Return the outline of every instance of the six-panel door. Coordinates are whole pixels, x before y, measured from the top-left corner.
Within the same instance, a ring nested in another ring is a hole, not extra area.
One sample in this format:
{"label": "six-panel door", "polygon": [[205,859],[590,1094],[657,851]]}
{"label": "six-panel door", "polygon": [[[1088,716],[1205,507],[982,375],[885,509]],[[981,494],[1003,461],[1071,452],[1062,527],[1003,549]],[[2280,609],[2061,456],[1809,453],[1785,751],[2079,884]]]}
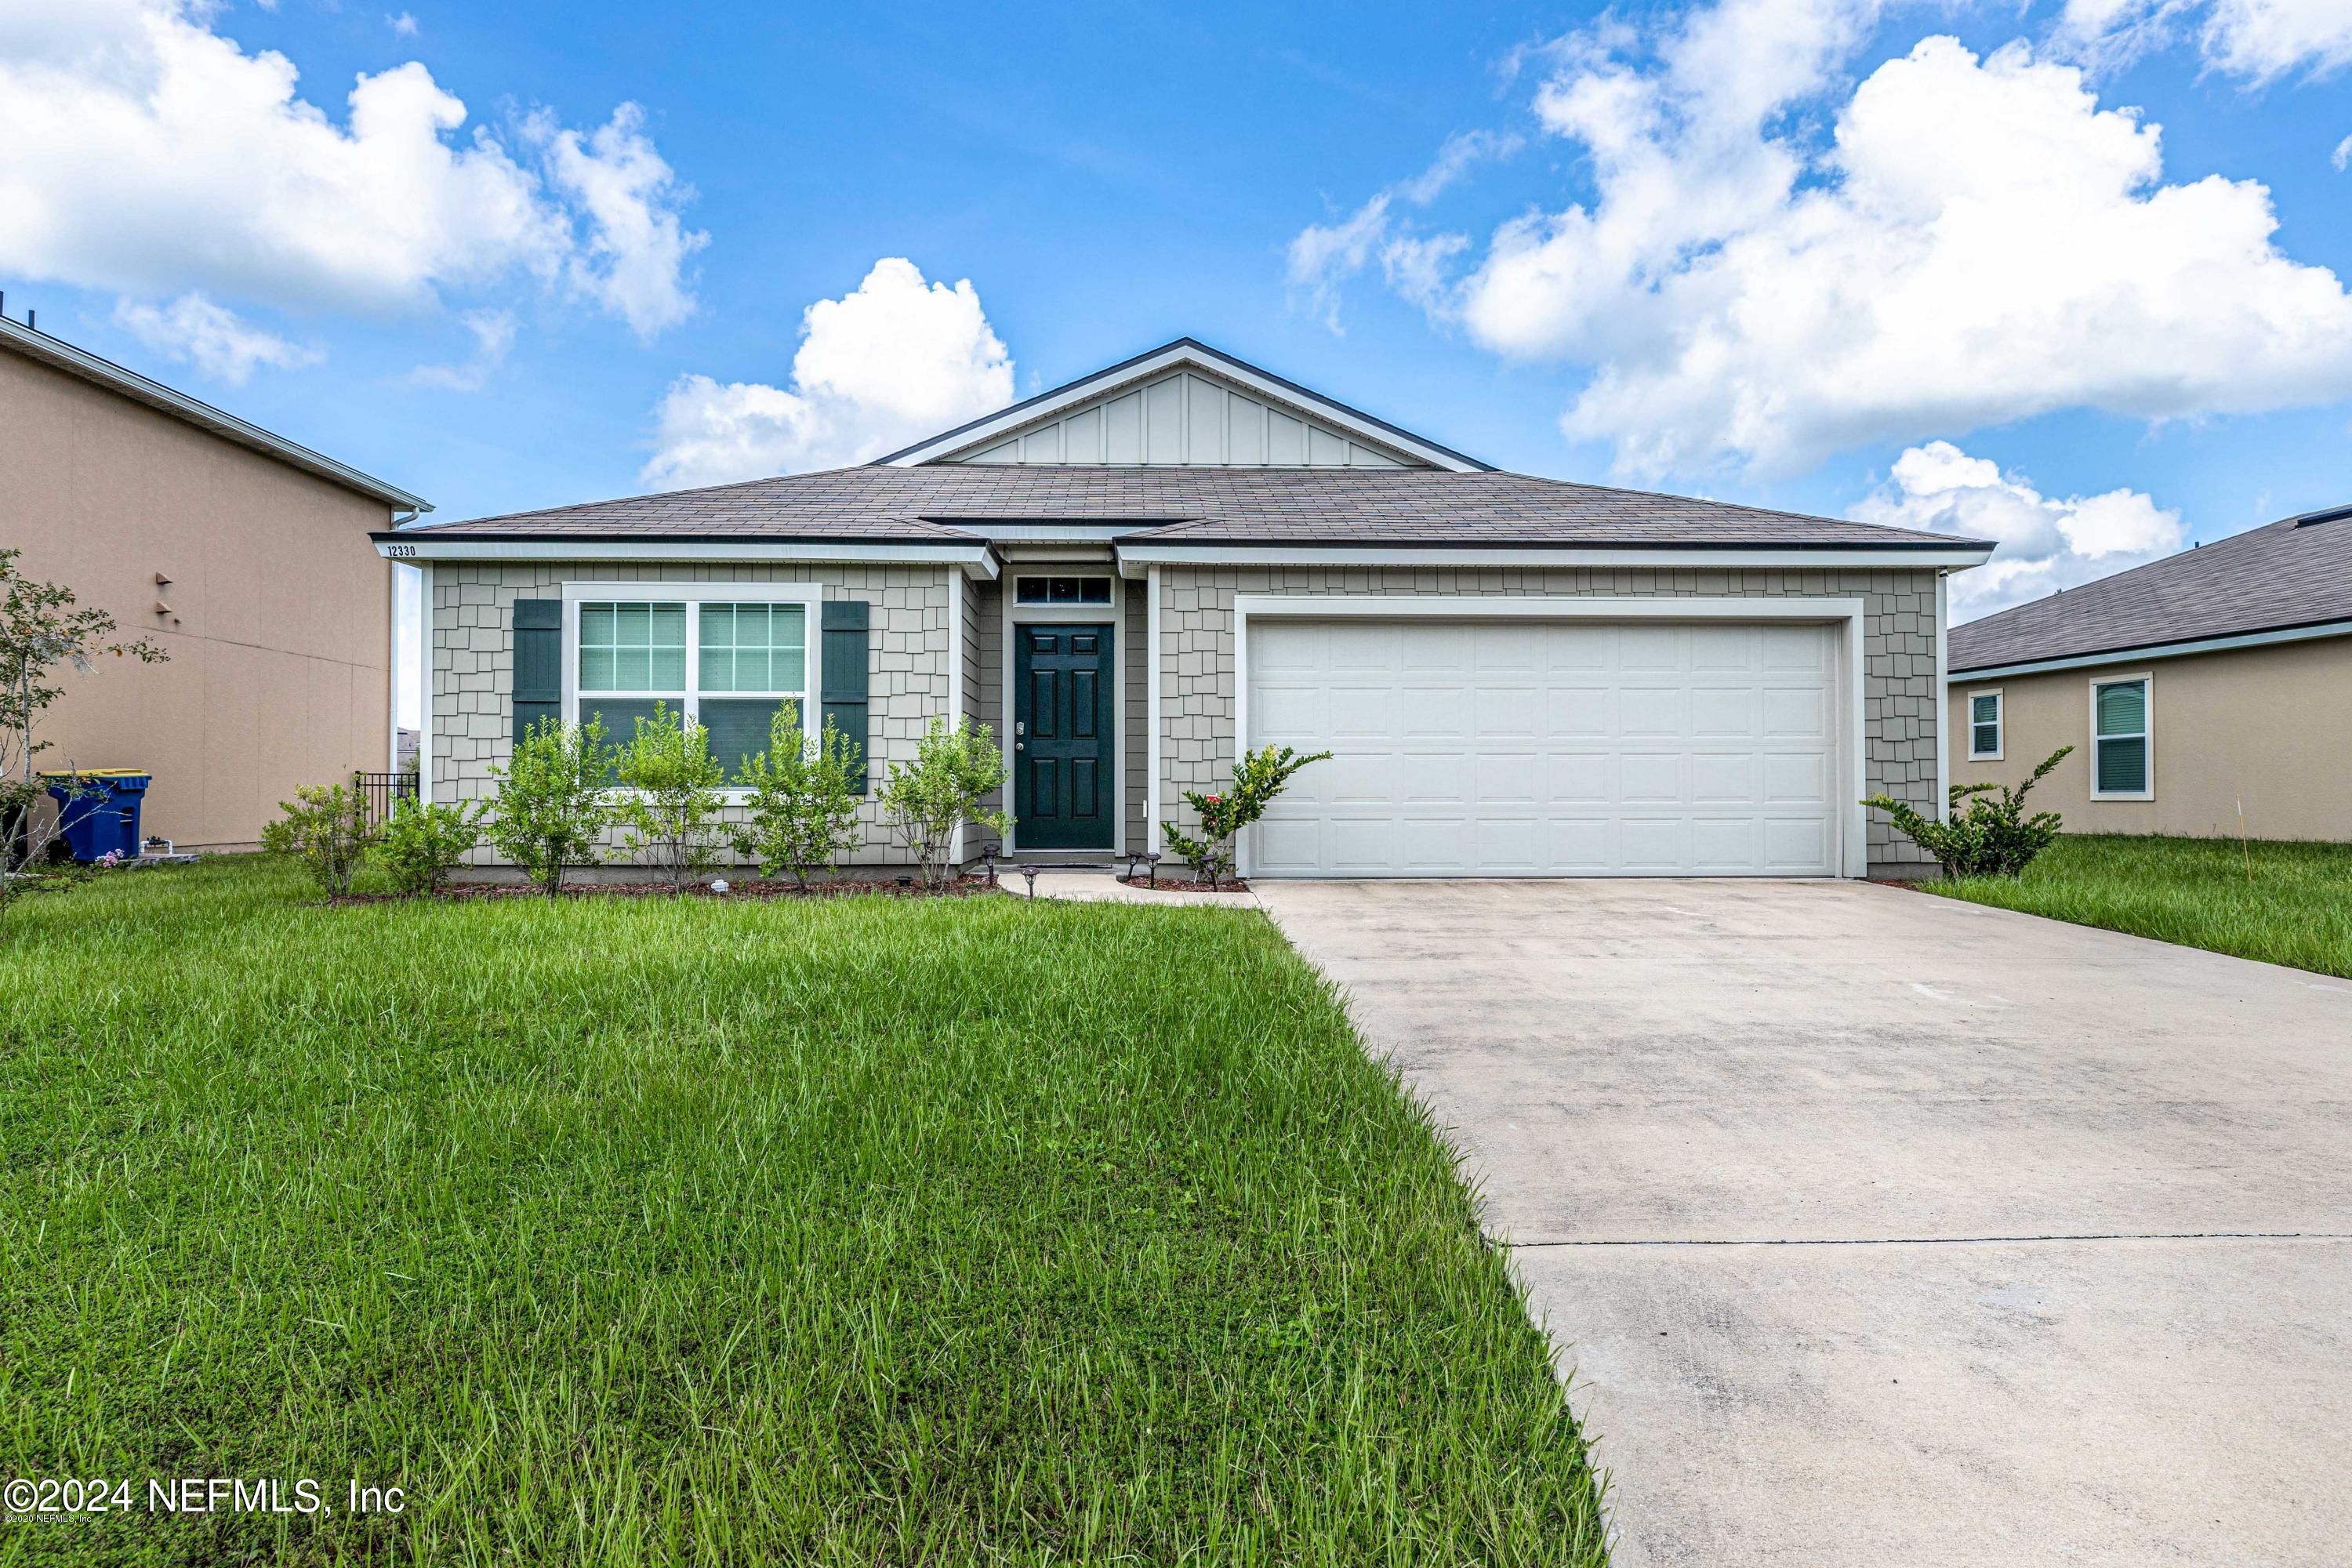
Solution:
{"label": "six-panel door", "polygon": [[1015,627],[1016,729],[1014,742],[1015,842],[1020,849],[1110,848],[1113,841],[1116,787],[1111,626],[1023,624]]}

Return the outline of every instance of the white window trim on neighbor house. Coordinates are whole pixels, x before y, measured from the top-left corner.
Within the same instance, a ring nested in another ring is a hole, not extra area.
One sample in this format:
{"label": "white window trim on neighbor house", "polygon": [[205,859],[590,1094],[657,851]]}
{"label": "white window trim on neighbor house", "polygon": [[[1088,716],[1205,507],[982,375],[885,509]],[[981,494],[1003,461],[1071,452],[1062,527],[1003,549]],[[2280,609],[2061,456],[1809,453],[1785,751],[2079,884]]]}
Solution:
{"label": "white window trim on neighbor house", "polygon": [[[1109,603],[1018,603],[1010,580],[1002,596],[1000,740],[1005,772],[1002,809],[1013,818],[1017,795],[1015,747],[1017,702],[1015,626],[1043,623],[1109,624],[1112,657],[1114,780],[1118,805],[1114,814],[1112,858],[1127,854],[1126,771],[1131,762],[1128,755],[1126,668],[1130,657],[1125,622],[1128,583],[1116,570],[1099,562],[1078,563],[1024,561],[1005,568],[1004,577],[1064,575],[1110,576]],[[1017,852],[1017,820],[999,840],[1007,856]],[[1155,717],[1150,752],[1157,762],[1156,684],[1150,705]]]}
{"label": "white window trim on neighbor house", "polygon": [[[1249,629],[1251,619],[1438,618],[1470,620],[1710,620],[1795,622],[1838,626],[1843,646],[1838,679],[1839,773],[1845,779],[1848,805],[1835,815],[1840,842],[1832,861],[1848,879],[1867,877],[1865,717],[1864,601],[1859,598],[1674,597],[1593,598],[1510,595],[1236,595],[1232,603],[1234,626],[1234,765],[1246,756],[1252,744],[1249,710]],[[1250,834],[1236,845],[1237,874],[1249,875]]]}
{"label": "white window trim on neighbor house", "polygon": [[[1969,760],[1972,762],[2004,761],[2006,734],[2005,721],[2005,700],[2001,687],[1969,690],[1965,696],[1968,706],[1966,723],[1969,744]],[[1976,702],[1989,697],[1994,703],[1993,716],[1990,722],[1994,731],[1995,743],[1990,751],[1979,751],[1977,745],[1977,732],[1980,722],[1976,716]]]}
{"label": "white window trim on neighbor house", "polygon": [[[2155,800],[2155,760],[2153,671],[2143,671],[2129,674],[2096,676],[2087,682],[2088,725],[2091,756],[2090,799],[2094,801],[2149,802]],[[2143,740],[2144,789],[2135,792],[2109,792],[2099,789],[2101,746],[2108,740]],[[2098,698],[2102,688],[2136,684],[2143,688],[2143,727],[2137,735],[2102,736],[2099,730]]]}
{"label": "white window trim on neighbor house", "polygon": [[[822,733],[822,584],[799,583],[719,582],[671,583],[570,581],[562,584],[562,712],[568,724],[580,721],[579,658],[580,606],[588,603],[684,603],[687,606],[686,681],[682,696],[683,710],[700,720],[699,611],[703,603],[798,605],[803,613],[803,688],[798,698],[803,735],[812,739]],[[763,700],[767,694],[730,691],[709,693],[717,700]],[[748,788],[730,784],[721,792],[730,801],[748,798]],[[649,700],[650,696],[627,693],[592,693],[623,701]],[[630,737],[606,736],[607,743],[625,743]]]}

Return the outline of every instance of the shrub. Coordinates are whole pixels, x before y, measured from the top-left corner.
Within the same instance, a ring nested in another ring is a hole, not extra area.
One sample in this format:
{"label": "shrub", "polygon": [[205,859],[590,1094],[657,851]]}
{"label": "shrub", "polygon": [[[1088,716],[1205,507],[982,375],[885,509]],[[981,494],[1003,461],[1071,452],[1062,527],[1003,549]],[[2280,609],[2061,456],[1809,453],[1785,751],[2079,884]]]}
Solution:
{"label": "shrub", "polygon": [[692,718],[657,702],[654,715],[637,719],[634,739],[618,749],[614,765],[619,784],[635,793],[618,803],[618,819],[631,829],[631,852],[649,857],[652,865],[666,871],[675,891],[680,891],[695,875],[717,864],[731,836],[723,820],[724,768],[709,750],[708,731]]}
{"label": "shrub", "polygon": [[62,814],[39,809],[47,788],[37,776],[37,760],[52,746],[37,733],[47,710],[68,693],[60,677],[66,669],[87,676],[101,657],[130,658],[144,664],[165,661],[166,650],[144,637],[118,640],[115,618],[101,609],[79,606],[75,593],[59,584],[27,577],[19,568],[20,550],[0,547],[0,920],[4,920],[17,894],[36,885],[33,878],[9,875],[19,868],[54,863],[61,847]]}
{"label": "shrub", "polygon": [[1167,848],[1190,864],[1197,879],[1208,882],[1213,890],[1235,864],[1234,840],[1241,830],[1258,821],[1297,773],[1311,763],[1330,758],[1329,751],[1302,756],[1288,747],[1265,746],[1244,757],[1235,768],[1231,790],[1218,795],[1186,790],[1184,797],[1200,819],[1200,836],[1187,835],[1172,821],[1160,824]]}
{"label": "shrub", "polygon": [[1864,804],[1887,812],[1897,830],[1935,858],[1946,877],[2016,876],[2062,832],[2060,814],[2046,811],[2026,818],[2021,809],[2029,794],[2074,748],[2065,745],[2053,753],[2021,784],[2011,789],[1990,784],[1949,786],[1948,821],[1928,820],[1908,804],[1883,795],[1868,797]]}
{"label": "shrub", "polygon": [[395,889],[404,894],[436,893],[446,882],[448,874],[480,840],[487,803],[454,804],[425,804],[410,795],[397,800],[382,834],[379,853]]}
{"label": "shrub", "polygon": [[559,893],[567,864],[594,862],[600,836],[615,819],[615,807],[606,795],[613,752],[599,720],[572,725],[548,719],[536,723],[516,744],[508,765],[489,770],[501,783],[486,837],[503,857],[520,868],[551,897]]}
{"label": "shrub", "polygon": [[737,840],[739,851],[758,862],[767,876],[789,868],[803,889],[812,871],[831,871],[841,855],[856,846],[857,799],[850,785],[856,773],[852,745],[828,717],[816,739],[804,735],[797,704],[785,703],[772,721],[771,748],[745,761],[745,780],[750,789],[747,826]]}
{"label": "shrub", "polygon": [[988,726],[971,727],[960,719],[951,728],[942,717],[932,718],[912,763],[890,763],[880,800],[919,867],[927,888],[940,888],[947,875],[947,858],[957,828],[967,821],[1004,835],[1011,821],[1002,811],[982,811],[980,801],[1003,787],[1006,776],[1003,758]]}
{"label": "shrub", "polygon": [[330,898],[348,895],[354,877],[378,835],[360,792],[341,784],[299,787],[294,800],[279,804],[284,816],[265,826],[261,840],[266,852],[296,860],[304,867]]}

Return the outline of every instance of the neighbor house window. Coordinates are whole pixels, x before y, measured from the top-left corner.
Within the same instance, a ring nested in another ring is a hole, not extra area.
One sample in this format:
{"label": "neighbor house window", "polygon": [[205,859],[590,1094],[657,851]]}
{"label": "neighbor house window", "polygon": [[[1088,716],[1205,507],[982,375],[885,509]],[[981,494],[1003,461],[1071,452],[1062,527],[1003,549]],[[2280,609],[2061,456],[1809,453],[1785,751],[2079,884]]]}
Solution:
{"label": "neighbor house window", "polygon": [[1108,605],[1111,601],[1110,579],[1106,576],[1057,575],[1054,576],[1023,576],[1016,579],[1016,603],[1027,605]]}
{"label": "neighbor house window", "polygon": [[2002,719],[2002,692],[1996,690],[1970,693],[1969,760],[2001,760],[2003,752]]}
{"label": "neighbor house window", "polygon": [[806,720],[809,693],[808,605],[803,603],[730,599],[582,601],[577,605],[575,681],[578,717],[601,717],[608,742],[625,743],[635,736],[636,720],[653,716],[658,705],[695,718],[709,732],[709,744],[732,783],[740,780],[743,758],[770,749],[772,720],[784,702],[794,702]]}
{"label": "neighbor house window", "polygon": [[2092,700],[2094,798],[2142,799],[2152,798],[2150,680],[2145,677],[2093,682]]}

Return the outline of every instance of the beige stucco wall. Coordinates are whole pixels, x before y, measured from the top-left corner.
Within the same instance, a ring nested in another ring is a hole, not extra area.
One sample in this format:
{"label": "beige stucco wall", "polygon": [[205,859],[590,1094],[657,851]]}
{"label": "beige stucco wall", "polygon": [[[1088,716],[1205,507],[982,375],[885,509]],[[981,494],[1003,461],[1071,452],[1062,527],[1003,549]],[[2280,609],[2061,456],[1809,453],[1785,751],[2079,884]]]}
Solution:
{"label": "beige stucco wall", "polygon": [[[2215,653],[1986,679],[1955,677],[1949,687],[1953,782],[2014,784],[2062,744],[2076,749],[2034,792],[2035,804],[2061,812],[2071,831],[2232,837],[2239,834],[2238,802],[2243,801],[2246,833],[2256,838],[2352,840],[2352,637],[2336,637]],[[2150,675],[2154,799],[2147,802],[2091,800],[2090,691],[2092,681],[2143,673]],[[1996,689],[2003,691],[2005,724],[2001,761],[1970,762],[1967,703],[1973,693]]]}
{"label": "beige stucco wall", "polygon": [[[1864,601],[1864,769],[1868,788],[1930,810],[1936,791],[1937,574],[1931,571],[1855,571],[1783,569],[1488,569],[1163,566],[1159,573],[1161,618],[1161,816],[1191,824],[1182,791],[1219,787],[1230,782],[1237,679],[1232,603],[1238,594],[1651,597],[1853,597]],[[1933,863],[1872,811],[1865,856],[1873,876],[1909,876]]]}
{"label": "beige stucco wall", "polygon": [[[950,627],[950,567],[776,563],[735,563],[593,562],[559,563],[435,563],[427,596],[432,706],[429,767],[434,799],[444,801],[486,799],[497,794],[491,766],[505,764],[512,746],[513,602],[519,598],[561,598],[567,582],[789,583],[819,584],[827,600],[864,599],[869,605],[868,793],[859,813],[865,845],[845,863],[862,866],[901,865],[908,857],[893,841],[878,806],[879,784],[890,762],[909,762],[929,721],[950,710],[953,667],[963,656]],[[496,863],[487,847],[472,857],[477,864]]]}
{"label": "beige stucco wall", "polygon": [[0,544],[22,549],[25,572],[71,587],[83,604],[111,612],[127,634],[145,634],[168,650],[171,662],[152,666],[107,659],[94,674],[65,678],[68,695],[50,710],[43,766],[152,768],[142,826],[185,847],[247,847],[296,786],[390,767],[390,570],[365,536],[390,524],[391,509],[81,379],[0,348]]}

